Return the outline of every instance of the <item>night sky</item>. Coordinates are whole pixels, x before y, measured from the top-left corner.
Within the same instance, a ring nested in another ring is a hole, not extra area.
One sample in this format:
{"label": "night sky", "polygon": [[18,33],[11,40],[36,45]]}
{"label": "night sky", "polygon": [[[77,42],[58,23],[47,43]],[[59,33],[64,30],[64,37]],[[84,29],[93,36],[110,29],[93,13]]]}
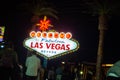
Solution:
{"label": "night sky", "polygon": [[[69,54],[55,59],[58,59],[70,61],[80,62],[84,61],[91,62],[96,62],[97,53],[98,43],[99,32],[98,29],[98,21],[97,16],[93,16],[81,13],[81,9],[79,5],[79,0],[70,0],[66,1],[66,0],[55,1],[47,0],[49,3],[53,5],[53,6],[58,12],[57,16],[59,17],[59,21],[56,21],[54,28],[58,30],[58,31],[71,32],[72,32],[73,36],[74,39],[78,40],[79,44],[80,42],[80,47],[78,51],[77,51],[72,54]],[[5,26],[6,28],[5,36],[7,41],[12,41],[18,54],[21,63],[25,58],[26,54],[26,50],[23,46],[23,41],[27,36],[29,34],[25,34],[27,33],[27,29],[32,26],[29,26],[30,22],[31,16],[30,14],[24,15],[16,8],[17,5],[23,1],[17,1],[17,0],[14,2],[0,2],[0,26]],[[120,59],[120,41],[119,36],[120,32],[118,28],[119,28],[120,24],[120,15],[112,15],[110,18],[109,23],[109,27],[105,36],[104,47],[103,63],[113,63]],[[52,23],[53,25],[55,24],[53,23]],[[54,58],[53,60],[55,60]]]}

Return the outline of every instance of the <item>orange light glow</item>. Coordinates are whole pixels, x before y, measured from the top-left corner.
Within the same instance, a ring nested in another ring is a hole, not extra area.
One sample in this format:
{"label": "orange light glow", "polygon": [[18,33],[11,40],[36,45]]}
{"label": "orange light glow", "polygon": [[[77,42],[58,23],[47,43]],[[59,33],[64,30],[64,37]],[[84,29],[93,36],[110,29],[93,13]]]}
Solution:
{"label": "orange light glow", "polygon": [[48,38],[52,38],[53,36],[53,35],[50,31],[48,34]]}
{"label": "orange light glow", "polygon": [[37,37],[41,37],[41,32],[37,32]]}
{"label": "orange light glow", "polygon": [[58,38],[59,37],[59,33],[57,32],[54,33],[54,38]]}
{"label": "orange light glow", "polygon": [[0,38],[3,38],[3,36],[0,36]]}
{"label": "orange light glow", "polygon": [[62,32],[59,34],[60,38],[65,38],[65,33]]}
{"label": "orange light glow", "polygon": [[42,37],[45,38],[47,37],[47,33],[46,32],[42,32]]}
{"label": "orange light glow", "polygon": [[49,32],[43,31],[45,32],[36,31],[38,32],[33,31],[31,33],[30,31],[30,35],[29,33],[30,37],[34,38],[32,37],[42,38],[40,37],[47,38],[60,38],[65,39],[63,38],[70,39],[72,38],[72,34],[69,32],[66,33],[62,32],[58,33],[60,32]]}
{"label": "orange light glow", "polygon": [[35,31],[31,31],[33,32],[30,32],[30,37],[35,37],[36,32]]}
{"label": "orange light glow", "polygon": [[48,21],[46,16],[45,15],[43,20],[40,20],[40,29],[41,31],[45,31],[48,30],[49,26],[51,26],[50,21],[49,19]]}
{"label": "orange light glow", "polygon": [[66,32],[66,38],[69,39],[72,37],[72,34],[68,32],[67,34]]}

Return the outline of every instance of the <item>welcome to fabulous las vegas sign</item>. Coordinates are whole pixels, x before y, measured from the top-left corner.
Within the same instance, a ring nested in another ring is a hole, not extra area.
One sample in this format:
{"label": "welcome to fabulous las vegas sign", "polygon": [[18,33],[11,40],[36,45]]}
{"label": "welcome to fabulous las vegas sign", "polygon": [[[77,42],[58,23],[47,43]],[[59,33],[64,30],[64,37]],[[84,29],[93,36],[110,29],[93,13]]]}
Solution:
{"label": "welcome to fabulous las vegas sign", "polygon": [[53,30],[49,31],[45,31],[49,28],[47,27],[51,24],[49,23],[50,21],[45,17],[44,16],[44,20],[41,20],[39,26],[40,26],[39,30],[40,29],[39,31],[34,31],[34,30],[29,33],[29,37],[24,40],[24,47],[30,50],[33,50],[38,52],[36,53],[43,57],[48,59],[52,59],[58,57],[69,53],[73,53],[74,51],[78,50],[79,46],[80,46],[77,40],[76,40],[72,38],[72,34],[69,32],[63,32],[51,31]]}

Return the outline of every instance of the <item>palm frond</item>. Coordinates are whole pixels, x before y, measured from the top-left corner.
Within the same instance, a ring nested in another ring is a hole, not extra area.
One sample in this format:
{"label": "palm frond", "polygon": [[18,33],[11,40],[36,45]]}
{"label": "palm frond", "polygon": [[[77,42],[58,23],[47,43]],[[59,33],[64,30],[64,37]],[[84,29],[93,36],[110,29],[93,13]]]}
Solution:
{"label": "palm frond", "polygon": [[[84,13],[92,14],[92,15],[99,15],[99,14],[111,14],[111,13],[115,13],[119,11],[115,11],[118,10],[118,8],[120,8],[120,5],[118,4],[120,1],[116,1],[116,0],[84,0],[82,1],[83,3],[81,3],[83,5],[81,6],[83,8],[83,11]],[[119,12],[120,12],[120,11]]]}
{"label": "palm frond", "polygon": [[31,14],[32,12],[33,15],[42,16],[43,15],[44,17],[44,15],[53,17],[54,18],[58,20],[58,17],[56,16],[58,12],[52,8],[44,6],[48,4],[44,1],[40,0],[34,0],[36,1],[31,1],[24,3],[19,6],[19,10],[20,8],[23,12]]}

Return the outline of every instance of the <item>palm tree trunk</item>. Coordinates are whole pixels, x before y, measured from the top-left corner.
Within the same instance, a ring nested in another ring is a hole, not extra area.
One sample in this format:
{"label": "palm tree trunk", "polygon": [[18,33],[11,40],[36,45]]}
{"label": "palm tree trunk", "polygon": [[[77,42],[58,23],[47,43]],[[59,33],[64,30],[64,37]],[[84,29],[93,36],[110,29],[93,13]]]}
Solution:
{"label": "palm tree trunk", "polygon": [[102,63],[103,51],[103,46],[104,34],[104,30],[101,30],[99,36],[99,41],[98,50],[97,59],[96,72],[96,80],[100,80],[101,78],[101,69],[102,65],[101,67]]}
{"label": "palm tree trunk", "polygon": [[103,51],[104,40],[105,32],[106,28],[107,30],[107,22],[106,18],[107,20],[106,15],[100,15],[99,18],[99,27],[98,25],[99,33],[99,39],[98,50],[97,57],[96,70],[96,80],[101,80],[102,79],[102,75],[101,71],[102,65]]}

